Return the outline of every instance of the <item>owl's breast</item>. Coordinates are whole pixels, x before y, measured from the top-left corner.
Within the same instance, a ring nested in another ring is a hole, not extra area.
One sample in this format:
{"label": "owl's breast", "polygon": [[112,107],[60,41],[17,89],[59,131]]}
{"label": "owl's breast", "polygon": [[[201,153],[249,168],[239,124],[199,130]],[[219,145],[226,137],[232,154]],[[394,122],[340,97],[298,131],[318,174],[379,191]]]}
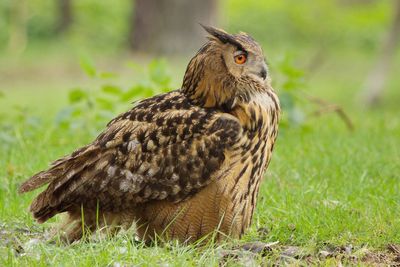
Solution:
{"label": "owl's breast", "polygon": [[232,169],[236,173],[232,176],[233,185],[230,190],[233,204],[232,217],[236,218],[234,225],[239,227],[238,232],[241,234],[250,224],[255,207],[259,188],[266,169],[269,164],[277,135],[280,110],[278,99],[274,92],[266,92],[255,94],[248,103],[243,103],[236,109],[234,114],[239,120],[243,128],[243,136],[240,148],[240,155],[237,159],[239,163]]}

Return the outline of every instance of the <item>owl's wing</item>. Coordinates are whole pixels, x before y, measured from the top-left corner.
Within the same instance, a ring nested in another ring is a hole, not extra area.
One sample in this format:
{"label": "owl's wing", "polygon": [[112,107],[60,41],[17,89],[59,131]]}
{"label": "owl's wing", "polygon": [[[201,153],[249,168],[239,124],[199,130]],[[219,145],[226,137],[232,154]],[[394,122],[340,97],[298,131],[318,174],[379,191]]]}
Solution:
{"label": "owl's wing", "polygon": [[37,174],[23,184],[20,189],[21,192],[29,191],[49,182],[48,188],[35,199],[31,206],[31,210],[38,221],[44,221],[58,213],[67,210],[71,206],[84,204],[89,207],[99,206],[106,211],[118,211],[152,200],[167,200],[178,202],[192,195],[218,177],[229,150],[237,143],[241,133],[241,127],[238,121],[232,116],[214,111],[197,108],[186,103],[184,98],[175,96],[175,101],[173,95],[158,99],[151,99],[143,102],[131,110],[110,122],[107,129],[91,144],[78,150],[69,156],[55,162],[49,170]]}

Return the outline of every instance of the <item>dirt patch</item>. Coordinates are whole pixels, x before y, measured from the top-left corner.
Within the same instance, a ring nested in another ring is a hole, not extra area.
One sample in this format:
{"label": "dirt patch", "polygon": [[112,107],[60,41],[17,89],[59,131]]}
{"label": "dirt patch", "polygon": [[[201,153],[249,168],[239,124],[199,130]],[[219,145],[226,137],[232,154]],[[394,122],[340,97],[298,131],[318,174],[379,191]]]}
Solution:
{"label": "dirt patch", "polygon": [[35,226],[30,227],[24,224],[20,223],[13,223],[12,226],[5,223],[0,223],[0,247],[12,248],[17,256],[22,255],[29,250],[34,246],[42,242],[44,242],[45,238],[44,231],[42,228]]}
{"label": "dirt patch", "polygon": [[396,266],[400,266],[400,245],[398,244],[388,244],[386,250],[384,251],[369,251],[366,253],[362,259],[362,262],[373,264],[384,265]]}
{"label": "dirt patch", "polygon": [[335,247],[329,244],[318,250],[303,247],[279,245],[278,242],[269,243],[257,242],[251,242],[229,250],[221,250],[219,254],[220,258],[220,266],[226,266],[233,262],[241,263],[247,263],[256,262],[256,259],[261,257],[263,264],[270,265],[285,265],[289,264],[302,265],[317,265],[328,262],[338,266],[354,265],[361,264],[380,266],[400,266],[400,245],[396,244],[389,244],[386,249],[380,250],[371,249],[366,247],[355,247],[351,245]]}

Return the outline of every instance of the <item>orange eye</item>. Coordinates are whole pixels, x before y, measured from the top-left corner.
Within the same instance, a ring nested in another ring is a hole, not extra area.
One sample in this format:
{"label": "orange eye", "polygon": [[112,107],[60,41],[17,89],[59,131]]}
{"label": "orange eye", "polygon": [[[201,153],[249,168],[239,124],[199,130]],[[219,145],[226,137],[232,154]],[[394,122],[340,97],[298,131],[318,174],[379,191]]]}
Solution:
{"label": "orange eye", "polygon": [[240,54],[235,56],[234,57],[235,63],[239,64],[243,64],[245,63],[247,59],[247,55],[245,54]]}

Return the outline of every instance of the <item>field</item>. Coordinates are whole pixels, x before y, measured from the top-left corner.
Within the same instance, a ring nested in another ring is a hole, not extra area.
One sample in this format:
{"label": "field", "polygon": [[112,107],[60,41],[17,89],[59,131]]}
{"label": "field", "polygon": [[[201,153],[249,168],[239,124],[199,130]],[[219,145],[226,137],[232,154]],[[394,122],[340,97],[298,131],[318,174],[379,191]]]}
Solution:
{"label": "field", "polygon": [[[128,108],[133,100],[144,95],[132,95],[132,101],[96,102],[97,108],[84,107],[86,98],[104,97],[104,84],[116,84],[125,90],[144,79],[134,64],[147,65],[152,60],[147,56],[123,53],[112,57],[109,50],[105,55],[98,51],[87,54],[97,62],[96,69],[120,74],[113,78],[89,78],[83,73],[92,71],[82,60],[85,71],[79,65],[79,56],[59,44],[49,45],[45,57],[41,46],[34,48],[20,59],[4,56],[0,62],[0,218],[0,266],[217,266],[223,264],[254,266],[279,262],[285,264],[301,265],[400,264],[400,118],[399,114],[400,82],[395,73],[391,73],[384,96],[379,106],[367,109],[360,101],[360,91],[366,76],[374,61],[377,48],[360,49],[352,44],[341,44],[340,48],[329,48],[320,61],[312,45],[305,43],[287,46],[274,45],[267,38],[261,40],[271,68],[271,75],[277,91],[282,94],[281,86],[286,78],[278,66],[289,53],[292,66],[303,70],[301,87],[293,97],[304,110],[297,114],[305,117],[297,123],[291,122],[281,128],[274,154],[263,183],[252,225],[242,240],[234,240],[221,244],[210,244],[204,247],[185,246],[172,242],[147,247],[134,239],[134,233],[130,230],[112,238],[97,239],[68,246],[45,242],[45,234],[58,218],[39,226],[26,210],[37,191],[22,195],[17,194],[18,185],[31,175],[47,167],[50,162],[91,141],[112,116]],[[179,88],[188,57],[169,58],[155,65],[153,71],[167,72],[169,88]],[[351,119],[354,129],[350,131],[336,113],[326,113],[315,117],[312,112],[319,107],[304,99],[306,94],[339,105]],[[252,253],[237,248],[243,243],[256,241],[268,244],[263,253]],[[393,70],[400,69],[400,54],[396,53]],[[164,81],[159,81],[152,93],[163,90]],[[83,98],[74,98],[73,90],[86,92]],[[73,117],[63,111],[71,107],[78,111]],[[317,68],[306,67],[315,55]],[[230,6],[231,17],[235,18],[236,2]],[[283,112],[286,119],[291,111],[284,108]],[[228,21],[231,29],[240,27]]]}

